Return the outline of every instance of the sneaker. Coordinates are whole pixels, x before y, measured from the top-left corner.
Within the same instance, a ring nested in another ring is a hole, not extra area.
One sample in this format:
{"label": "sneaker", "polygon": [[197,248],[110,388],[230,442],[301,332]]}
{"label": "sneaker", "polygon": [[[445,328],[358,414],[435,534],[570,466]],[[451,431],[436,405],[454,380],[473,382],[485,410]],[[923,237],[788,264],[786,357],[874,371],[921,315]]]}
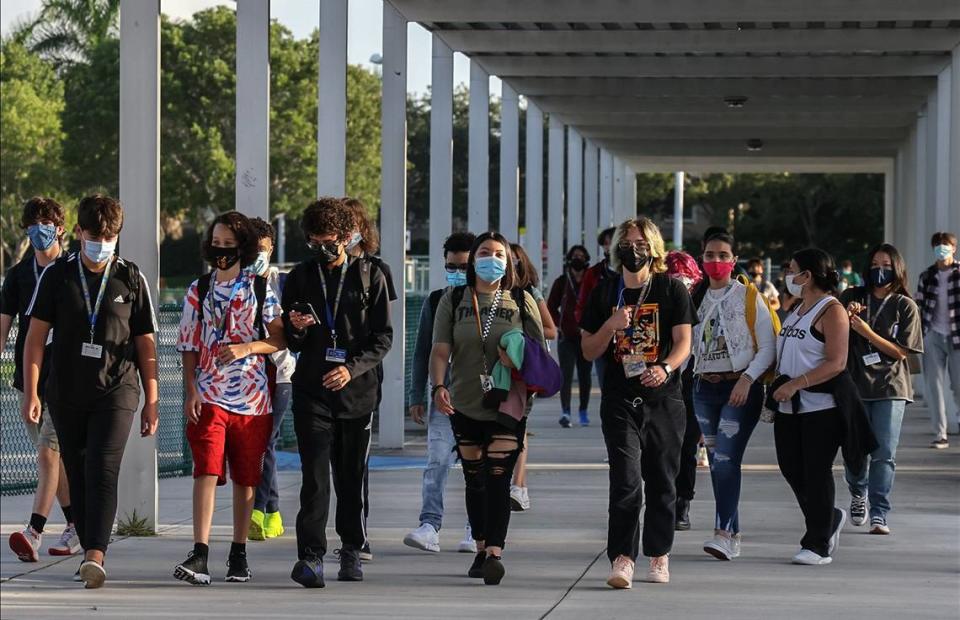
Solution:
{"label": "sneaker", "polygon": [[801,549],[792,559],[792,564],[817,566],[830,564],[833,558],[829,556],[825,557],[819,555],[813,551],[808,549]]}
{"label": "sneaker", "polygon": [[477,552],[473,561],[468,571],[468,577],[473,578],[481,578],[484,576],[483,572],[483,568],[486,558],[486,554],[485,549]]}
{"label": "sneaker", "polygon": [[366,541],[359,551],[359,555],[360,559],[364,562],[372,562],[374,558],[369,541],[368,543]]}
{"label": "sneaker", "polygon": [[844,510],[835,508],[834,511],[834,521],[835,525],[833,533],[829,541],[828,552],[831,556],[839,546],[839,541],[841,532],[846,520],[847,515]]}
{"label": "sneaker", "polygon": [[612,563],[611,571],[606,583],[612,588],[617,589],[628,589],[632,588],[632,583],[635,567],[635,562],[626,556],[620,554]]}
{"label": "sneaker", "polygon": [[862,496],[852,495],[850,506],[850,516],[851,524],[855,526],[862,526],[866,522],[867,516],[866,497]]}
{"label": "sneaker", "polygon": [[15,532],[9,536],[9,545],[11,549],[17,556],[20,561],[27,562],[37,562],[39,559],[39,550],[41,546],[42,538],[42,534],[38,533],[28,524],[22,532]]}
{"label": "sneaker", "polygon": [[228,570],[224,580],[227,582],[247,582],[251,580],[252,574],[248,566],[246,554],[241,552],[230,555],[226,564]]}
{"label": "sneaker", "polygon": [[413,548],[429,552],[436,553],[440,552],[439,537],[439,533],[435,527],[428,523],[422,523],[420,526],[406,535],[403,540],[403,544]]}
{"label": "sneaker", "polygon": [[690,530],[691,526],[689,515],[690,500],[682,498],[678,498],[676,502],[675,511],[675,531],[686,531]]}
{"label": "sneaker", "polygon": [[559,423],[562,428],[571,428],[571,422],[569,413],[563,413],[559,420]]}
{"label": "sneaker", "polygon": [[482,567],[482,574],[485,585],[499,585],[505,574],[505,569],[500,557],[492,555],[488,555],[485,560]]}
{"label": "sneaker", "polygon": [[457,551],[460,553],[477,553],[477,546],[475,541],[472,536],[472,531],[470,525],[465,526],[465,533],[464,538],[458,545]]}
{"label": "sneaker", "polygon": [[307,549],[304,559],[299,560],[295,565],[291,573],[291,579],[306,588],[321,588],[325,587],[322,558],[320,558]]}
{"label": "sneaker", "polygon": [[[73,583],[74,582],[82,582],[82,579],[80,573],[80,568],[78,565],[78,567],[72,578]],[[81,566],[83,562],[82,560],[81,564]]]}
{"label": "sneaker", "polygon": [[929,446],[934,449],[945,449],[949,448],[949,443],[946,437],[934,440]]}
{"label": "sneaker", "polygon": [[581,427],[588,427],[590,423],[589,419],[588,412],[584,410],[579,412],[579,423]]}
{"label": "sneaker", "polygon": [[710,555],[720,560],[728,561],[740,556],[740,546],[741,538],[739,534],[734,535],[722,530],[715,530],[714,537],[710,540],[705,542],[703,546],[704,551]]}
{"label": "sneaker", "polygon": [[361,566],[361,561],[359,549],[349,548],[345,546],[339,550],[340,568],[338,574],[338,581],[355,582],[363,581],[363,574]]}
{"label": "sneaker", "polygon": [[248,539],[254,541],[262,541],[266,539],[264,528],[265,523],[265,513],[259,509],[254,509],[251,515],[251,519],[248,531]]}
{"label": "sneaker", "polygon": [[100,564],[94,561],[87,560],[81,563],[79,570],[80,579],[84,583],[84,587],[88,589],[96,589],[102,587],[106,578],[106,573],[104,567]]}
{"label": "sneaker", "polygon": [[516,512],[522,512],[524,509],[522,503],[523,496],[521,487],[511,484],[510,489],[510,501],[511,511]]}
{"label": "sneaker", "polygon": [[665,555],[659,557],[651,558],[647,575],[646,581],[650,583],[669,583],[670,579],[669,568],[669,557]]}
{"label": "sneaker", "polygon": [[195,585],[209,585],[211,581],[210,574],[207,565],[207,557],[198,555],[192,551],[189,552],[186,560],[176,566],[173,576],[177,579]]}
{"label": "sneaker", "polygon": [[67,556],[74,555],[80,552],[82,548],[76,532],[76,527],[72,524],[68,524],[62,533],[57,543],[48,549],[49,554],[55,556]]}
{"label": "sneaker", "polygon": [[891,532],[889,526],[887,525],[885,517],[881,516],[873,516],[870,520],[870,524],[871,528],[869,533],[876,535],[889,535]]}
{"label": "sneaker", "polygon": [[697,468],[709,468],[709,459],[707,450],[704,445],[699,445],[697,452]]}
{"label": "sneaker", "polygon": [[279,512],[273,512],[271,513],[265,513],[263,520],[263,534],[266,539],[281,537],[285,532],[281,515]]}

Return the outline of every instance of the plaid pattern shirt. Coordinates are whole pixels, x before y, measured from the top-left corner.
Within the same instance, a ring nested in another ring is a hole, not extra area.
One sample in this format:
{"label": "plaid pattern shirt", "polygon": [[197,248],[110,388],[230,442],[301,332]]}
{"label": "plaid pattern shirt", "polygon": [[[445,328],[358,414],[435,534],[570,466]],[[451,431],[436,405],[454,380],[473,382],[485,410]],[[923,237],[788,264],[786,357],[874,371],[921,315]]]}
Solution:
{"label": "plaid pattern shirt", "polygon": [[[921,274],[915,299],[921,310],[923,334],[927,333],[933,318],[933,314],[938,298],[938,287],[937,266],[933,265]],[[954,262],[950,268],[951,273],[948,279],[948,312],[950,320],[950,343],[954,349],[960,349],[960,263]]]}

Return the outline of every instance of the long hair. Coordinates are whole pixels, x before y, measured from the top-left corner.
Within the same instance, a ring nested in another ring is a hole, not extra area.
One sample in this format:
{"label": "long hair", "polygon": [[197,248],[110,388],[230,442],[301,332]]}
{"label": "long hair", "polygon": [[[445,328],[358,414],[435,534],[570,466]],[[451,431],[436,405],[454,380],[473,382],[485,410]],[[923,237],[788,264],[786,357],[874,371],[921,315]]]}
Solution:
{"label": "long hair", "polygon": [[475,268],[476,254],[480,246],[488,240],[492,240],[502,244],[505,250],[506,268],[506,272],[500,283],[501,288],[506,289],[513,289],[516,285],[516,275],[514,270],[512,253],[510,243],[504,236],[497,232],[486,232],[478,235],[470,251],[468,259],[467,278],[467,285],[474,289],[476,285],[476,273]]}
{"label": "long hair", "polygon": [[646,217],[638,217],[638,218],[626,220],[617,227],[611,242],[610,265],[615,271],[622,272],[622,267],[617,250],[620,242],[634,229],[638,229],[649,246],[649,254],[651,259],[650,266],[651,273],[663,273],[667,272],[665,245],[660,230],[653,221]]}
{"label": "long hair", "polygon": [[369,217],[365,206],[360,199],[352,197],[343,197],[342,201],[352,212],[357,225],[357,229],[360,233],[362,238],[360,246],[364,253],[371,255],[375,254],[379,249],[380,238],[377,228],[371,221]]}
{"label": "long hair", "polygon": [[895,246],[888,243],[882,243],[873,247],[869,253],[863,271],[863,279],[865,287],[871,291],[875,288],[870,278],[870,271],[872,262],[876,254],[883,252],[891,258],[891,265],[894,272],[894,276],[893,281],[890,287],[890,292],[905,295],[909,295],[908,286],[909,281],[905,261]]}
{"label": "long hair", "polygon": [[809,271],[814,285],[822,291],[836,295],[839,282],[839,275],[836,270],[835,263],[831,255],[820,249],[811,247],[800,250],[794,253],[792,257],[802,271]]}
{"label": "long hair", "polygon": [[540,286],[540,278],[528,255],[520,244],[512,243],[510,249],[517,264],[516,277],[514,284],[515,287],[525,288],[532,287],[536,288]]}

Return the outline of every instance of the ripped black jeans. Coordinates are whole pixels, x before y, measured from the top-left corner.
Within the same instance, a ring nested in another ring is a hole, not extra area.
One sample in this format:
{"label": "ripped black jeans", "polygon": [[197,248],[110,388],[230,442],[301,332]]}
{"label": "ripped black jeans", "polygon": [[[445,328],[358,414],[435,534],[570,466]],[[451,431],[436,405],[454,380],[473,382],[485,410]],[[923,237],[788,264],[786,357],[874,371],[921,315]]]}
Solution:
{"label": "ripped black jeans", "polygon": [[526,417],[511,429],[495,421],[477,421],[457,412],[450,417],[466,485],[465,498],[466,508],[474,540],[483,541],[486,547],[504,547],[510,518],[510,483],[521,448],[526,425]]}

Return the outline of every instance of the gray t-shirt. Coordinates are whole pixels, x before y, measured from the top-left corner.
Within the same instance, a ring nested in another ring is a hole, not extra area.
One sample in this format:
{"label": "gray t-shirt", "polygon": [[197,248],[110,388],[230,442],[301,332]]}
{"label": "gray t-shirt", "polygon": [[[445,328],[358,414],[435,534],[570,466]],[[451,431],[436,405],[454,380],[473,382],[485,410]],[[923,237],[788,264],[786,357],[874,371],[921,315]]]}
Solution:
{"label": "gray t-shirt", "polygon": [[[897,361],[878,351],[862,336],[851,330],[847,366],[863,400],[913,400],[913,388],[907,360]],[[862,311],[860,317],[867,321],[869,315],[873,331],[882,337],[900,346],[912,354],[923,353],[923,343],[920,313],[915,302],[909,296],[897,294],[890,296],[885,305],[862,286],[844,290],[839,299],[845,306],[851,302],[856,302],[871,309]],[[879,352],[880,362],[867,366],[863,356]]]}

